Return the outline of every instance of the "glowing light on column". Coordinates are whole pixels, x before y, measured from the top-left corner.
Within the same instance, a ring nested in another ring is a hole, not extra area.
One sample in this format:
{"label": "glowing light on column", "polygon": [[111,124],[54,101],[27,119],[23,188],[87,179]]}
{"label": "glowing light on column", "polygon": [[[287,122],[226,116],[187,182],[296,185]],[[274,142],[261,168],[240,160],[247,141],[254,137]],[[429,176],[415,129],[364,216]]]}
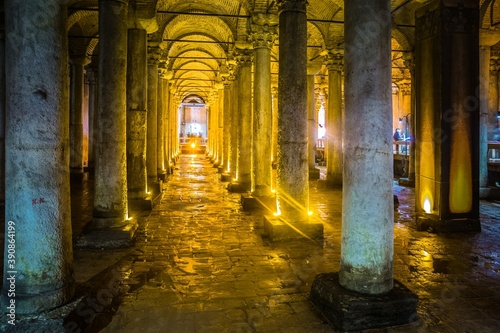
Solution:
{"label": "glowing light on column", "polygon": [[450,211],[453,213],[468,213],[472,208],[472,191],[472,174],[471,151],[469,127],[466,117],[462,116],[457,121],[455,129],[452,135],[450,166],[450,192],[449,201]]}
{"label": "glowing light on column", "polygon": [[432,212],[432,208],[430,199],[429,198],[425,198],[423,204],[423,208],[426,213],[429,214]]}

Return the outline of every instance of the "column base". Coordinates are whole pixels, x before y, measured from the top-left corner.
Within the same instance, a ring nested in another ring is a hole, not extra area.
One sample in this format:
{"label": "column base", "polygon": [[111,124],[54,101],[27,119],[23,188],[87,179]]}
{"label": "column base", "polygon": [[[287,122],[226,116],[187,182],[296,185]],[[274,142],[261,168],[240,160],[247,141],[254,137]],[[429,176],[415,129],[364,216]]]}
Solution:
{"label": "column base", "polygon": [[338,181],[326,179],[319,179],[318,182],[318,188],[340,189],[342,189],[343,186],[342,181]]}
{"label": "column base", "polygon": [[159,171],[158,172],[158,179],[162,181],[162,183],[163,181],[164,183],[167,178],[167,172],[163,170]]}
{"label": "column base", "polygon": [[13,311],[15,315],[22,314],[39,314],[43,312],[58,308],[66,304],[72,300],[75,292],[75,285],[73,279],[66,285],[59,289],[48,292],[36,294],[21,294],[16,291],[15,300],[15,307],[14,311],[9,308],[11,299],[7,294],[7,290],[2,290],[1,301],[2,309],[7,315]]}
{"label": "column base", "polygon": [[447,219],[449,220],[442,219],[438,216],[430,214],[426,214],[424,215],[417,215],[416,222],[416,229],[419,231],[427,231],[439,233],[471,232],[481,232],[481,225],[479,219],[464,218],[460,219]]}
{"label": "column base", "polygon": [[221,176],[221,181],[224,182],[230,182],[232,179],[232,175],[228,173],[222,173]]}
{"label": "column base", "polygon": [[482,199],[496,200],[500,200],[500,188],[498,187],[481,187],[479,190],[479,198]]}
{"label": "column base", "polygon": [[254,196],[251,194],[247,193],[241,195],[241,204],[244,211],[265,211],[269,213],[273,213],[276,212],[276,200],[275,196],[264,197],[260,197]]}
{"label": "column base", "polygon": [[316,168],[312,168],[314,169],[309,169],[309,180],[316,180],[320,179],[320,170]]}
{"label": "column base", "polygon": [[307,238],[315,240],[321,240],[324,236],[324,227],[322,223],[310,222],[306,221],[302,222],[297,222],[291,223],[278,216],[271,216],[267,215],[263,217],[264,225],[264,230],[263,237],[269,238],[271,242],[283,241]]}
{"label": "column base", "polygon": [[220,164],[217,168],[218,170],[216,171],[220,174],[224,173],[224,167],[221,165]]}
{"label": "column base", "polygon": [[408,178],[399,178],[398,181],[398,185],[408,187],[415,187],[415,179],[411,180]]}
{"label": "column base", "polygon": [[249,183],[243,183],[235,182],[231,182],[228,186],[227,188],[229,192],[236,193],[246,193],[250,191],[251,189],[251,184]]}
{"label": "column base", "polygon": [[[132,246],[135,238],[135,233],[138,227],[138,223],[134,220],[124,221],[124,222],[116,218],[94,218],[85,228],[85,229],[81,236],[77,239],[76,244],[77,247],[91,248],[123,248]],[[122,225],[117,225],[119,222],[123,222]]]}
{"label": "column base", "polygon": [[153,208],[153,201],[151,196],[147,196],[149,197],[141,198],[137,198],[129,199],[128,201],[128,205],[130,210],[135,211],[152,210]]}
{"label": "column base", "polygon": [[335,330],[343,332],[361,331],[371,329],[397,326],[404,325],[415,324],[419,322],[416,311],[418,297],[401,283],[395,280],[393,289],[387,293],[382,295],[368,295],[349,290],[340,285],[338,272],[332,273],[324,273],[316,276],[312,285],[311,290],[310,298],[312,302],[329,321]]}

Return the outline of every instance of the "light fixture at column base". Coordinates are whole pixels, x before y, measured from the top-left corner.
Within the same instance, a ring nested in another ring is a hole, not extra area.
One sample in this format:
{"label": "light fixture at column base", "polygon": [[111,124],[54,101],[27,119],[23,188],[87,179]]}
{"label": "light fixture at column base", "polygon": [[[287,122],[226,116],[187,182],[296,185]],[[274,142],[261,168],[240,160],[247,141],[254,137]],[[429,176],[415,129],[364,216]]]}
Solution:
{"label": "light fixture at column base", "polygon": [[332,273],[324,273],[316,276],[311,288],[310,300],[328,320],[337,331],[346,332],[360,331],[372,329],[405,325],[418,325],[420,321],[417,316],[416,309],[418,297],[401,283],[395,280],[393,289],[387,293],[380,295],[368,295],[349,290],[340,285],[338,272]]}

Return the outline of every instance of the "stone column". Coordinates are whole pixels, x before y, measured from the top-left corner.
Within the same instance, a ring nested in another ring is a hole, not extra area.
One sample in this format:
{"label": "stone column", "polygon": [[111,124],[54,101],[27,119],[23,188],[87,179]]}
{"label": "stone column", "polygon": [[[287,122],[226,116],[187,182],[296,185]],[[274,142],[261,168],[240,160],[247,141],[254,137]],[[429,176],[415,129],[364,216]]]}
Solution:
{"label": "stone column", "polygon": [[[277,187],[277,202],[279,212],[283,218],[291,223],[307,221],[309,209],[309,177],[307,139],[308,135],[307,116],[307,31],[306,0],[296,1],[286,0],[281,2],[279,18],[279,84],[278,144]],[[260,127],[255,123],[255,128]],[[255,96],[259,95],[255,90]]]}
{"label": "stone column", "polygon": [[488,140],[492,140],[495,139],[495,134],[500,134],[498,131],[498,123],[497,116],[499,109],[499,86],[498,82],[499,78],[498,76],[499,72],[499,68],[498,59],[491,59],[490,64],[490,75],[489,86],[488,107],[489,111],[488,130]]}
{"label": "stone column", "polygon": [[0,29],[0,203],[4,204],[5,200],[5,97],[6,99],[5,92],[6,89],[5,82],[5,33],[3,25]]}
{"label": "stone column", "polygon": [[488,185],[488,140],[489,106],[488,101],[489,91],[491,47],[489,46],[481,46],[479,49],[479,71],[480,83],[479,92],[480,108],[479,131],[479,175],[480,197],[484,198],[488,197],[488,190],[486,189]]}
{"label": "stone column", "polygon": [[[481,87],[479,79],[479,33],[478,2],[474,0],[459,2],[437,2],[418,10],[416,14],[415,51],[415,82],[416,102],[415,106],[416,172],[415,204],[418,230],[426,230],[431,227],[440,232],[467,231],[480,231],[479,210],[479,168],[484,162],[479,159],[480,141],[479,137],[480,113],[484,98],[476,92]],[[482,68],[488,76],[489,67],[485,64]]]}
{"label": "stone column", "polygon": [[[15,300],[15,314],[35,314],[61,306],[70,301],[74,295],[72,236],[70,205],[69,145],[69,101],[67,23],[67,6],[56,0],[40,2],[32,1],[11,0],[5,2],[5,57],[6,117],[5,170],[6,174],[5,227],[5,239],[3,285],[1,299],[4,311],[9,312],[9,307]],[[15,297],[9,291],[11,283],[15,283]],[[15,240],[15,261],[10,255]]]}
{"label": "stone column", "polygon": [[219,167],[219,134],[220,136],[219,129],[219,111],[218,92],[217,90],[213,90],[210,95],[210,105],[212,124],[212,128],[211,132],[212,138],[212,149],[213,149],[212,153],[213,155],[211,161],[214,167]]}
{"label": "stone column", "polygon": [[223,99],[223,107],[224,113],[223,122],[224,126],[223,139],[223,173],[229,174],[231,171],[231,135],[231,86],[228,80],[224,82]]}
{"label": "stone column", "polygon": [[147,123],[147,66],[147,33],[145,29],[128,29],[127,87],[127,173],[128,193],[129,199],[144,200],[147,195],[147,176],[146,157]]}
{"label": "stone column", "polygon": [[164,120],[165,116],[164,101],[164,81],[162,72],[158,73],[157,105],[157,161],[157,169],[159,174],[164,174],[165,168],[165,127]]}
{"label": "stone column", "polygon": [[277,26],[279,22],[277,15],[260,13],[252,16],[251,34],[254,50],[254,85],[253,89],[254,93],[253,134],[253,144],[252,148],[253,154],[253,181],[252,190],[254,196],[271,196],[272,172],[272,110],[271,87],[271,49],[277,36]]}
{"label": "stone column", "polygon": [[230,181],[237,177],[238,171],[238,166],[239,142],[238,137],[239,127],[238,129],[239,121],[238,100],[239,100],[238,91],[238,82],[235,75],[231,75],[231,102],[230,106],[231,118],[231,140],[230,144],[231,148],[231,161],[230,163],[231,167],[231,171],[230,173],[231,177]]}
{"label": "stone column", "polygon": [[71,93],[70,100],[70,170],[73,175],[83,175],[83,117],[84,83],[84,66],[90,63],[90,59],[84,55],[80,57],[70,57],[71,67],[71,80],[70,89]]}
{"label": "stone column", "polygon": [[415,89],[415,68],[414,61],[412,53],[408,53],[404,55],[405,60],[404,61],[405,66],[409,69],[411,79],[410,88],[410,102],[411,104],[408,112],[410,113],[409,124],[410,145],[409,146],[410,152],[409,156],[408,175],[408,182],[404,185],[411,186],[415,186],[415,163],[416,159],[415,144],[415,100],[416,96]]}
{"label": "stone column", "polygon": [[333,187],[342,187],[343,157],[342,141],[343,139],[343,123],[342,100],[342,72],[344,67],[343,60],[343,55],[339,52],[329,52],[327,62],[328,70],[328,100],[326,112],[326,140],[325,144],[326,156],[326,181],[328,186]]}
{"label": "stone column", "polygon": [[147,107],[147,152],[146,156],[147,168],[147,174],[149,183],[155,183],[158,179],[158,147],[157,143],[158,131],[158,114],[159,110],[157,109],[158,99],[158,68],[160,47],[154,46],[150,46],[148,49],[148,70]]}
{"label": "stone column", "polygon": [[315,85],[315,76],[321,68],[321,64],[313,64],[309,63],[307,69],[307,99],[308,121],[308,154],[309,180],[315,180],[319,179],[320,175],[319,169],[316,168],[316,145],[318,130],[318,119],[316,106]]}
{"label": "stone column", "polygon": [[238,124],[235,125],[239,128],[238,133],[239,152],[238,155],[238,172],[237,176],[238,186],[230,187],[230,191],[247,192],[251,190],[252,170],[252,88],[252,78],[251,73],[252,59],[251,50],[245,49],[239,52],[236,58],[238,63],[238,111]]}
{"label": "stone column", "polygon": [[96,94],[97,90],[97,82],[96,73],[93,69],[87,70],[87,77],[89,85],[89,119],[89,130],[88,153],[88,165],[89,169],[93,170],[95,165],[95,133],[96,125],[95,121],[96,117],[95,116],[97,108],[97,98]]}
{"label": "stone column", "polygon": [[126,83],[127,61],[127,1],[104,0],[99,2],[99,25],[100,29],[99,60],[98,110],[96,115],[95,142],[95,186],[93,219],[90,233],[83,236],[79,241],[79,245],[94,247],[118,247],[130,245],[137,227],[136,221],[128,218],[127,176],[126,153]]}
{"label": "stone column", "polygon": [[272,86],[272,159],[273,169],[276,166],[278,158],[278,88],[277,84]]}
{"label": "stone column", "polygon": [[224,152],[225,154],[224,145],[224,132],[225,134],[224,125],[224,112],[225,114],[224,105],[224,84],[220,84],[215,86],[218,88],[218,122],[219,126],[218,135],[218,157],[219,155],[218,162],[219,172],[222,172],[224,168]]}
{"label": "stone column", "polygon": [[[339,279],[341,285],[348,289],[366,294],[384,294],[393,288],[393,244],[394,232],[393,189],[392,118],[391,40],[390,0],[377,1],[350,1],[345,3],[345,129],[358,129],[344,131],[344,161],[342,207],[342,245]],[[362,34],[362,29],[369,27],[369,23],[375,24],[377,29],[370,29],[369,36]]]}

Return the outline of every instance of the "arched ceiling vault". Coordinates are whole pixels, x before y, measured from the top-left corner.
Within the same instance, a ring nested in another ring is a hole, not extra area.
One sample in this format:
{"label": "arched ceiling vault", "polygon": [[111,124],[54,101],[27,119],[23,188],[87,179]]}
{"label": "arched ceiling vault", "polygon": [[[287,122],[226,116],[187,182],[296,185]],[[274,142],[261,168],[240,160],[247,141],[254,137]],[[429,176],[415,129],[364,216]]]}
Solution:
{"label": "arched ceiling vault", "polygon": [[[156,19],[159,29],[148,37],[149,41],[159,43],[162,49],[162,59],[173,72],[172,82],[181,97],[198,96],[207,101],[217,82],[221,80],[220,72],[234,70],[233,65],[235,42],[249,43],[248,27],[251,16],[258,13],[277,13],[276,0],[143,0],[139,2],[129,0],[132,7],[147,8],[149,13],[156,13]],[[308,22],[308,60],[316,62],[325,61],[321,51],[343,48],[344,24],[344,0],[308,0],[307,12]],[[432,0],[391,0],[393,64],[393,78],[396,83],[408,75],[407,60],[414,48],[414,40],[415,11]],[[96,55],[98,35],[98,0],[85,1],[69,0],[68,28],[70,55]],[[481,30],[482,42],[491,44],[494,54],[500,54],[500,30],[500,0],[480,0]],[[278,68],[278,46],[277,40],[271,51],[271,68],[274,83]],[[320,73],[325,73],[324,66]]]}

